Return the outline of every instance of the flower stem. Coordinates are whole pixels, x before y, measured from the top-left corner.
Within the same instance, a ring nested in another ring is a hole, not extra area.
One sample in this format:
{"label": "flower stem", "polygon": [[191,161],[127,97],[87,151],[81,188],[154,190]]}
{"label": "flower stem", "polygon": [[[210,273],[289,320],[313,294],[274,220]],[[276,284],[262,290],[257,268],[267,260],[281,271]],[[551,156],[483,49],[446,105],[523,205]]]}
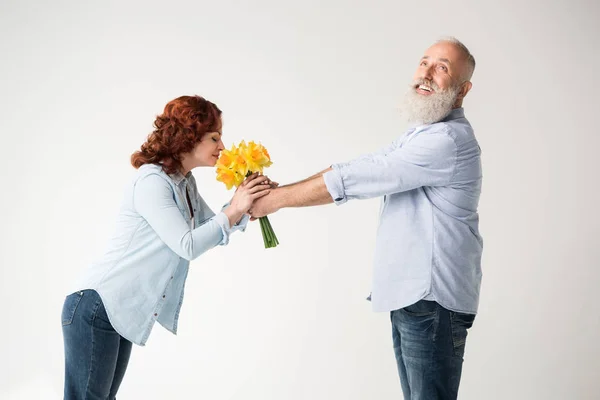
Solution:
{"label": "flower stem", "polygon": [[260,217],[259,219],[261,227],[261,230],[263,237],[265,248],[271,248],[275,247],[279,244],[278,240],[270,223],[269,219],[265,216],[266,217]]}

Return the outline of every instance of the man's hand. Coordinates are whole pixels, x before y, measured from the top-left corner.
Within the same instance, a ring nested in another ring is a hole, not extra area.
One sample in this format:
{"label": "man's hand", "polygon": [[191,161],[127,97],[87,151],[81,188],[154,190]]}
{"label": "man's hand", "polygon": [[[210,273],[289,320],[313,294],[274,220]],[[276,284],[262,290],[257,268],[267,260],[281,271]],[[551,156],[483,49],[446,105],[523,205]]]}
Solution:
{"label": "man's hand", "polygon": [[270,190],[269,194],[255,200],[250,208],[248,212],[252,220],[271,214],[283,208],[292,207],[301,207],[321,205],[333,203],[333,200],[327,189],[324,179],[322,175],[332,169],[328,168],[302,181],[289,185],[278,187],[278,183],[269,181]]}
{"label": "man's hand", "polygon": [[256,220],[257,218],[265,216],[274,213],[280,209],[275,205],[275,196],[267,195],[254,201],[248,213],[251,217],[251,220]]}

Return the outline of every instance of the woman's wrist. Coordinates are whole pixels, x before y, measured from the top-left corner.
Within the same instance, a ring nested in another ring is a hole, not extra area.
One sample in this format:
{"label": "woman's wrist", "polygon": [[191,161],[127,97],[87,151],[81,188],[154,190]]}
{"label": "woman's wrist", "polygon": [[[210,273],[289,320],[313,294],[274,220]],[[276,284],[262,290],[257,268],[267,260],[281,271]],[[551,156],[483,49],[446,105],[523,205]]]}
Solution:
{"label": "woman's wrist", "polygon": [[245,213],[233,205],[228,206],[223,212],[228,218],[231,227],[237,224],[243,217]]}

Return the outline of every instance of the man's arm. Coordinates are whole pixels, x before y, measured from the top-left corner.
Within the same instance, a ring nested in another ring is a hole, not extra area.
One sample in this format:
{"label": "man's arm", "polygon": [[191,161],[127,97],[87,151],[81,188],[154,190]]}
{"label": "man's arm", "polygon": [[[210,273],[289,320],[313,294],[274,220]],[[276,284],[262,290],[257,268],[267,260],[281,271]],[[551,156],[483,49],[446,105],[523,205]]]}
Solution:
{"label": "man's arm", "polygon": [[[253,206],[253,219],[268,214],[272,213],[282,208],[291,207],[300,207],[322,205],[332,203],[334,200],[329,192],[323,176],[326,173],[332,170],[332,166],[303,180],[293,184],[283,186],[273,191],[263,199],[259,199],[258,205]],[[363,161],[372,161],[374,157],[383,156],[392,151],[397,147],[395,142],[375,152],[362,155],[352,161],[342,164],[346,166]]]}
{"label": "man's arm", "polygon": [[255,201],[251,209],[250,213],[253,218],[256,218],[270,214],[282,208],[314,206],[328,204],[334,202],[328,191],[323,178],[323,174],[331,170],[330,167],[308,178],[293,184],[281,186],[275,189],[272,189],[269,195]]}
{"label": "man's arm", "polygon": [[[252,219],[272,213],[282,208],[291,207],[300,207],[322,205],[332,203],[334,200],[329,192],[323,176],[326,173],[332,170],[331,166],[303,180],[296,183],[280,187],[276,190],[271,191],[271,193],[258,201],[252,208]],[[367,160],[371,160],[376,156],[381,156],[391,152],[396,146],[395,142],[375,152],[363,155],[343,165],[349,165],[353,163]]]}
{"label": "man's arm", "polygon": [[328,168],[317,173],[301,181],[299,181],[293,184],[285,185],[289,187],[290,186],[296,185],[300,183],[303,183],[321,176],[332,169],[330,166],[329,168]]}
{"label": "man's arm", "polygon": [[275,195],[273,201],[277,208],[314,206],[328,204],[334,202],[328,191],[323,178],[323,174],[331,170],[331,167],[326,169],[306,179],[297,183],[289,185],[285,185],[275,190]]}
{"label": "man's arm", "polygon": [[444,131],[419,134],[405,146],[398,147],[389,152],[376,153],[347,164],[336,164],[311,179],[276,190],[256,202],[252,207],[254,217],[264,216],[285,207],[296,207],[320,205],[334,202],[339,205],[351,199],[366,199],[394,193],[402,192],[425,186],[443,186],[449,184],[454,174],[457,157],[457,147],[453,139]]}

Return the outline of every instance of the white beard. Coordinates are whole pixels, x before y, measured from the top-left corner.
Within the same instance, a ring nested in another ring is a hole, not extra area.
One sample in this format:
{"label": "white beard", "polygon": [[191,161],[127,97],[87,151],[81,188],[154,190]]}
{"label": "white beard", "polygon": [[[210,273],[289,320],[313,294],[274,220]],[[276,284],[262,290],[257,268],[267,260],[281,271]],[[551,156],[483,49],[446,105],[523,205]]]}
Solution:
{"label": "white beard", "polygon": [[[439,87],[432,82],[416,82],[412,83],[409,90],[405,96],[400,111],[410,125],[422,125],[435,123],[440,121],[450,114],[456,101],[457,96],[460,90],[460,86],[454,87],[454,86],[442,91],[439,90]],[[435,93],[428,96],[421,95],[416,92],[415,87],[420,84],[427,84],[435,90]]]}

